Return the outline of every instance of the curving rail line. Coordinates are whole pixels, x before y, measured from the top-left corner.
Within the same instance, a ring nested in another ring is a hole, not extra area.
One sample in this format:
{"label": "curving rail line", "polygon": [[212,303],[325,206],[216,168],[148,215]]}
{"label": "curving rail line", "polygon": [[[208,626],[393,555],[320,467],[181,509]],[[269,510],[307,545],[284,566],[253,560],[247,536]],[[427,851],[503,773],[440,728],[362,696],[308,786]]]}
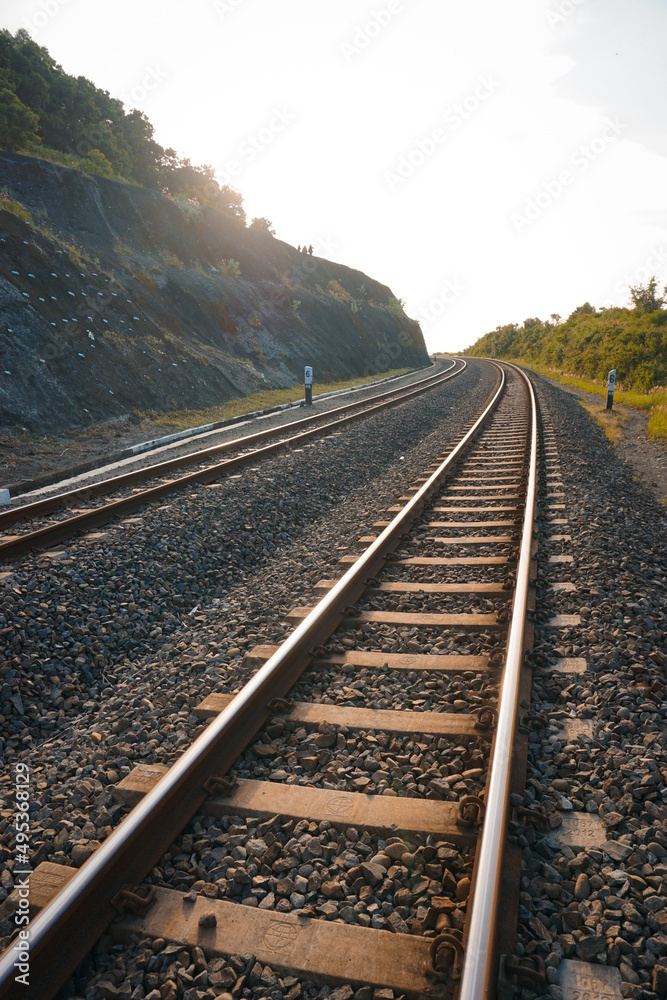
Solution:
{"label": "curving rail line", "polygon": [[[456,362],[445,372],[430,376],[407,389],[394,389],[335,409],[325,414],[315,414],[276,428],[271,428],[218,445],[123,474],[101,482],[42,499],[31,504],[12,509],[0,515],[0,531],[8,528],[20,521],[33,520],[92,497],[105,495],[127,488],[140,481],[162,477],[186,465],[199,464],[230,450],[250,447],[270,437],[297,430],[295,434],[268,445],[245,452],[233,458],[197,470],[187,475],[165,481],[160,484],[24,534],[0,542],[0,563],[14,560],[34,550],[41,550],[56,545],[80,532],[97,528],[120,516],[124,516],[167,495],[195,484],[210,483],[237,469],[314,437],[332,432],[344,425],[417,396],[465,371],[466,361],[455,372]],[[322,424],[321,419],[335,416]]]}
{"label": "curving rail line", "polygon": [[[140,909],[154,897],[154,887],[145,892],[140,883],[190,819],[201,809],[207,797],[225,786],[225,774],[267,719],[276,712],[276,699],[282,699],[346,616],[369,584],[377,587],[377,574],[444,485],[450,483],[493,418],[506,390],[506,369],[493,362],[501,381],[487,407],[464,437],[437,466],[378,535],[286,639],[235,697],[226,705],[177,762],[153,786],[118,827],[29,925],[32,978],[29,991],[15,982],[14,958],[11,947],[0,958],[0,997],[51,997],[115,917],[121,889],[127,890]],[[486,793],[486,813],[476,864],[467,931],[461,943],[446,935],[430,940],[432,968],[414,974],[433,976],[432,996],[444,996],[447,984],[452,985],[452,966],[463,955],[461,995],[466,1000],[483,997],[494,975],[494,927],[509,795],[509,775],[518,706],[518,679],[522,660],[532,532],[537,440],[535,404],[532,388],[520,370],[508,365],[514,380],[524,379],[530,408],[527,433],[517,430],[504,452],[519,459],[518,435],[527,437],[529,447],[524,514],[512,610],[489,780]],[[512,485],[479,485],[480,473],[474,472],[475,487],[452,484],[451,491],[473,489],[473,495],[452,493],[466,502],[475,502],[474,491],[492,491],[486,502],[507,501]],[[493,506],[443,508],[452,511],[494,511],[514,508]],[[488,442],[476,454],[476,466],[493,460]],[[479,560],[468,557],[441,561],[468,564],[507,562],[503,559]],[[501,426],[485,439],[502,443],[510,436]],[[484,591],[487,583],[463,584],[463,592]],[[479,542],[507,542],[504,537],[475,540]],[[410,993],[410,984],[400,983],[397,988]],[[473,537],[449,541],[472,543]],[[415,950],[420,939],[408,938]],[[361,934],[384,934],[358,929]],[[389,799],[390,805],[407,799]]]}
{"label": "curving rail line", "polygon": [[531,406],[530,454],[524,518],[511,620],[499,707],[497,728],[485,803],[485,821],[477,857],[475,890],[470,911],[462,982],[459,1000],[479,1000],[491,994],[496,974],[493,943],[500,899],[501,868],[509,808],[512,748],[518,720],[520,677],[524,653],[524,635],[528,596],[537,474],[537,412],[534,391],[529,379],[513,364],[513,369],[521,374],[529,391]]}

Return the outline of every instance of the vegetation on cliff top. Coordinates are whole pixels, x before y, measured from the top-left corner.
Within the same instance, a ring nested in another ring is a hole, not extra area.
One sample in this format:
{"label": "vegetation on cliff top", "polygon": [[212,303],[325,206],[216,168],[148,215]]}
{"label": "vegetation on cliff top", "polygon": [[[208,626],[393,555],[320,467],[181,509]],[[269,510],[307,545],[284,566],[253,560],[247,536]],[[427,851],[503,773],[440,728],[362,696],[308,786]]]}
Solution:
{"label": "vegetation on cliff top", "polygon": [[657,289],[657,279],[653,278],[645,285],[629,289],[633,308],[616,307],[596,309],[587,302],[580,306],[562,323],[558,314],[552,314],[550,320],[526,319],[522,325],[506,324],[483,336],[466,352],[470,355],[522,359],[528,363],[596,381],[606,381],[609,369],[617,369],[617,384],[628,390],[646,393],[667,383],[667,311],[664,307],[667,291],[660,295]]}
{"label": "vegetation on cliff top", "polygon": [[608,372],[614,368],[617,372],[615,402],[649,411],[648,431],[650,436],[667,438],[667,311],[664,307],[667,300],[667,287],[659,294],[657,279],[653,277],[645,284],[630,288],[631,308],[616,307],[596,309],[587,302],[580,306],[562,323],[558,314],[552,314],[550,320],[526,319],[522,325],[506,324],[480,338],[466,353],[470,355],[519,361],[542,373],[590,393],[605,397]]}
{"label": "vegetation on cliff top", "polygon": [[7,30],[0,31],[0,149],[44,158],[65,166],[158,190],[172,196],[210,205],[242,222],[246,221],[240,193],[226,185],[221,187],[215,179],[212,167],[193,165],[188,158],[180,158],[172,148],[165,149],[155,141],[153,127],[144,114],[135,109],[126,112],[122,102],[97,87],[87,78],[68,75],[46,50],[33,41],[23,28],[13,35]]}

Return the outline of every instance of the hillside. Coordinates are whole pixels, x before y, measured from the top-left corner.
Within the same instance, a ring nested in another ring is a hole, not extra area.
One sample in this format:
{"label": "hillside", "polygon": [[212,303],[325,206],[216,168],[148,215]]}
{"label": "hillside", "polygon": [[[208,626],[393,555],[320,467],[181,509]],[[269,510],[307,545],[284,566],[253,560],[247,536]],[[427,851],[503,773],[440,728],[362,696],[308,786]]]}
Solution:
{"label": "hillside", "polygon": [[492,356],[508,359],[521,359],[529,363],[598,381],[605,381],[610,369],[617,369],[617,386],[648,393],[656,386],[667,384],[667,309],[662,308],[663,298],[656,294],[655,280],[651,279],[647,286],[630,290],[636,304],[633,309],[616,307],[597,310],[587,303],[575,310],[564,323],[554,316],[551,322],[528,318],[520,327],[515,323],[502,326],[480,338],[466,353],[475,356]]}
{"label": "hillside", "polygon": [[[171,148],[165,149],[154,140],[154,127],[143,113],[135,108],[126,111],[123,102],[98,87],[88,78],[70,75],[55,60],[46,48],[37,44],[23,28],[13,35],[3,28],[0,32],[0,149],[38,156],[61,165],[83,170],[88,173],[130,182],[188,200],[194,198],[245,222],[241,194],[228,186],[217,184],[212,167],[194,165]],[[145,79],[148,86],[160,79],[154,70]]]}
{"label": "hillside", "polygon": [[317,381],[366,375],[392,368],[423,365],[428,359],[419,325],[407,318],[392,291],[358,271],[306,254],[209,206],[181,203],[152,190],[84,173],[32,157],[0,152],[0,353],[0,430],[22,427],[42,433],[104,420],[135,411],[207,407],[263,388],[291,386],[301,382],[304,364],[314,364]]}

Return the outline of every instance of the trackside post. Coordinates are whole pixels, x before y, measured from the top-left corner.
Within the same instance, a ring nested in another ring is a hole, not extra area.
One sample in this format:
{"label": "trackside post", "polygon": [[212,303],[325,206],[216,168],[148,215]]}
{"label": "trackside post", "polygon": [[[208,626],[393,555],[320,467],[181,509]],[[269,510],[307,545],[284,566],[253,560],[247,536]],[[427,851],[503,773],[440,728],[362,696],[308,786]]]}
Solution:
{"label": "trackside post", "polygon": [[606,409],[611,411],[613,404],[613,400],[616,376],[616,369],[609,370],[607,388],[607,398]]}

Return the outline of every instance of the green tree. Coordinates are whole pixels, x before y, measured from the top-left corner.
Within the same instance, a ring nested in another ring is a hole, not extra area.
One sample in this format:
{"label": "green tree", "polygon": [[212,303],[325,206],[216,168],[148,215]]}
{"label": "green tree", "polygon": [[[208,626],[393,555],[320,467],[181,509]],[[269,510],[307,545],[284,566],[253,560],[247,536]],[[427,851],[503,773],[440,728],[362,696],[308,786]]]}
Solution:
{"label": "green tree", "polygon": [[246,226],[246,214],[242,204],[243,200],[241,193],[237,190],[227,185],[223,185],[214,203],[215,207],[220,211],[229,216],[237,219],[242,225]]}
{"label": "green tree", "polygon": [[657,279],[654,275],[645,285],[630,286],[629,290],[634,306],[638,313],[648,313],[653,312],[659,309],[663,306],[667,292],[667,285],[662,296],[658,294],[657,285]]}
{"label": "green tree", "polygon": [[[604,382],[610,368],[616,368],[624,388],[647,392],[654,386],[667,383],[667,310],[641,312],[636,309],[613,307],[598,311],[587,302],[573,312],[565,322],[554,325],[530,319],[521,326],[509,324],[483,336],[468,351],[474,356],[488,356],[493,349],[498,358],[517,359],[591,379]],[[657,301],[657,292],[654,286],[652,291]]]}
{"label": "green tree", "polygon": [[188,158],[179,158],[173,149],[163,150],[160,165],[160,176],[162,189],[172,195],[181,195],[202,205],[208,205],[225,214],[235,218],[244,225],[246,221],[245,211],[242,206],[242,196],[238,191],[226,185],[221,188],[215,178],[213,169],[210,165],[197,166],[192,164]]}
{"label": "green tree", "polygon": [[121,117],[114,132],[118,146],[126,149],[129,162],[129,178],[144,186],[154,188],[158,186],[159,174],[159,163],[163,150],[153,139],[154,128],[144,114],[134,109],[128,114]]}
{"label": "green tree", "polygon": [[109,176],[109,170],[116,176],[171,195],[181,195],[202,205],[209,205],[245,224],[246,220],[241,193],[232,188],[219,185],[210,166],[197,166],[171,149],[164,150],[155,140],[153,126],[143,113],[135,109],[126,113],[123,103],[82,76],[72,77],[22,28],[14,34],[3,28],[0,32],[0,145],[12,151],[42,142],[42,155],[61,154],[83,169]]}
{"label": "green tree", "polygon": [[15,151],[22,149],[39,141],[37,131],[39,120],[38,116],[25,105],[11,89],[5,87],[0,90],[0,146],[9,151]]}
{"label": "green tree", "polygon": [[275,231],[270,220],[264,217],[254,217],[251,222],[248,228],[253,231],[260,232],[275,236]]}

